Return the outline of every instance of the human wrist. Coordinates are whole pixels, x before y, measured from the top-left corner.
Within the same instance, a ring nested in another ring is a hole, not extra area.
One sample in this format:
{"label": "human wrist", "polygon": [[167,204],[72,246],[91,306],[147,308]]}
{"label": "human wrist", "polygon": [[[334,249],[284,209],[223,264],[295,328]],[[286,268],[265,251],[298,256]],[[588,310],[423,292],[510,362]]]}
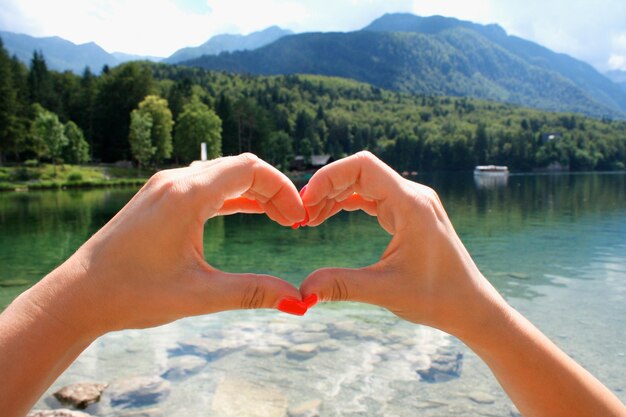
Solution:
{"label": "human wrist", "polygon": [[18,300],[28,307],[33,315],[37,315],[37,320],[47,321],[65,336],[80,344],[89,343],[108,331],[105,317],[101,314],[98,303],[93,290],[87,272],[75,258],[71,258],[51,272],[34,286],[22,295],[23,300]]}
{"label": "human wrist", "polygon": [[470,312],[471,320],[467,320],[469,324],[455,334],[462,341],[475,352],[487,354],[503,345],[503,342],[513,327],[518,313],[506,302],[502,296],[493,289],[493,292],[489,291]]}

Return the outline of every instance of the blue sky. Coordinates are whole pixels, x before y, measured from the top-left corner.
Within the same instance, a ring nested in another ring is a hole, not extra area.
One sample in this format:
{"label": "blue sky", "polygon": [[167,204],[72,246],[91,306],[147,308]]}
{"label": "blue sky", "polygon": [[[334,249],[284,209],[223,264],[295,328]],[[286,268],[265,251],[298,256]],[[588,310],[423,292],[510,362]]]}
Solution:
{"label": "blue sky", "polygon": [[213,35],[223,33],[247,33],[275,25],[298,32],[313,31],[347,31],[359,29],[384,13],[409,12],[425,16],[439,14],[484,23],[498,23],[511,33],[542,44],[556,51],[566,53],[590,63],[602,71],[610,69],[626,69],[626,0],[352,0],[73,0],[1,0],[0,5],[0,29],[38,36],[59,36],[77,43],[94,41],[110,52],[122,52],[147,55],[168,56],[181,47],[200,45]]}

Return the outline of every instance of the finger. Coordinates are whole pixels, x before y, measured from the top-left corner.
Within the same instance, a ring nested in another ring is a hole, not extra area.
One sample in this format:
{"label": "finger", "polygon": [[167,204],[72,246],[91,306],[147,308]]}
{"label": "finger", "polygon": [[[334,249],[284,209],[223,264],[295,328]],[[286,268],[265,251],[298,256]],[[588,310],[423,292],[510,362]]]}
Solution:
{"label": "finger", "polygon": [[376,265],[360,269],[338,268],[324,268],[315,271],[304,280],[300,287],[300,291],[303,299],[315,293],[321,301],[354,301],[372,304],[381,305],[383,301],[382,296],[386,291],[385,275],[376,271]]}
{"label": "finger", "polygon": [[271,201],[277,212],[287,220],[286,224],[304,220],[305,212],[301,199],[293,183],[281,172],[252,154],[244,154],[234,157],[220,158],[220,161],[199,170],[192,176],[190,186],[195,192],[199,201],[205,209],[202,214],[207,218],[217,214],[227,200],[238,198],[247,193],[256,196],[267,202]]}
{"label": "finger", "polygon": [[314,206],[328,197],[339,195],[345,190],[350,188],[365,198],[376,201],[385,199],[397,186],[399,175],[389,167],[369,152],[364,151],[332,163],[317,171],[309,181],[306,192],[302,196],[303,201],[306,206]]}
{"label": "finger", "polygon": [[225,201],[217,214],[220,215],[228,215],[238,213],[247,213],[251,214],[258,213],[262,213],[265,211],[256,200],[240,197],[238,198],[230,199]]}
{"label": "finger", "polygon": [[242,309],[277,308],[283,298],[302,299],[299,290],[291,284],[276,277],[268,275],[229,273],[217,270],[209,273],[204,278],[204,291],[206,302],[206,306],[219,311]]}
{"label": "finger", "polygon": [[[397,204],[388,203],[389,198],[396,199],[402,191],[405,182],[398,174],[369,152],[361,152],[350,157],[334,162],[319,170],[310,180],[306,191],[302,197],[303,202],[309,213],[309,225],[318,224],[325,220],[324,216],[332,212],[325,201],[332,195],[343,199],[351,190],[365,200],[370,201],[380,206],[376,212],[381,213],[380,207],[388,206],[384,212],[385,216],[379,216],[379,221],[386,230],[392,233],[402,221],[402,216]],[[373,205],[367,204],[368,210]]]}
{"label": "finger", "polygon": [[350,197],[341,201],[335,201],[331,209],[324,214],[318,215],[316,219],[307,223],[307,226],[316,226],[324,222],[329,218],[341,211],[349,211],[364,210],[368,215],[377,216],[377,210],[378,206],[375,202],[363,199],[362,197],[356,194],[352,194]]}

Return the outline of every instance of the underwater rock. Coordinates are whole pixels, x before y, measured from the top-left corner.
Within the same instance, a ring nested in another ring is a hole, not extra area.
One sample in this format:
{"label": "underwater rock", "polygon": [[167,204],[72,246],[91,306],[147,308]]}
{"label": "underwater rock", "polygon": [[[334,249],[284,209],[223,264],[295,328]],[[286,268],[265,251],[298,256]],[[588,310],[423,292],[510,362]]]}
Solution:
{"label": "underwater rock", "polygon": [[330,332],[334,338],[346,338],[355,337],[358,330],[356,324],[352,321],[341,321],[333,323],[328,327]]}
{"label": "underwater rock", "polygon": [[460,377],[462,368],[462,364],[463,354],[459,352],[452,352],[440,349],[431,359],[430,366],[426,369],[422,369],[416,371],[420,376],[423,381],[431,383],[445,382]]}
{"label": "underwater rock", "polygon": [[54,410],[32,410],[26,417],[92,417],[91,415],[83,412],[66,409],[58,409]]}
{"label": "underwater rock", "polygon": [[204,357],[208,361],[212,361],[218,359],[243,348],[243,345],[232,343],[225,341],[220,342],[213,340],[202,338],[178,341],[178,347],[169,351],[169,353],[176,356],[181,355],[195,355]]}
{"label": "underwater rock", "polygon": [[320,351],[325,352],[336,351],[341,349],[342,348],[342,344],[337,341],[332,339],[327,339],[329,340],[322,341],[319,345],[319,347]]}
{"label": "underwater rock", "polygon": [[80,383],[72,384],[64,387],[53,394],[56,399],[63,405],[69,405],[79,409],[85,409],[88,405],[99,401],[103,391],[108,385],[104,383],[100,383],[82,382]]}
{"label": "underwater rock", "polygon": [[103,397],[107,397],[112,407],[125,408],[141,407],[155,404],[161,401],[169,395],[170,389],[170,383],[162,378],[156,376],[152,377],[136,377],[112,382],[107,389]]}
{"label": "underwater rock", "polygon": [[278,355],[283,349],[282,347],[278,346],[258,346],[256,347],[252,347],[246,350],[246,356],[257,357],[266,357]]}
{"label": "underwater rock", "polygon": [[301,344],[293,346],[287,351],[287,357],[291,359],[302,360],[309,359],[317,355],[318,351],[318,345],[310,343],[305,344]]}
{"label": "underwater rock", "polygon": [[291,339],[295,344],[311,343],[320,342],[329,338],[329,335],[325,332],[296,332],[291,335]]}
{"label": "underwater rock", "polygon": [[231,377],[227,377],[219,383],[214,395],[212,405],[214,415],[222,417],[286,417],[287,409],[287,399],[283,393],[277,388],[264,384],[252,383],[242,379]]}
{"label": "underwater rock", "polygon": [[163,417],[163,414],[160,409],[156,408],[152,408],[148,409],[132,411],[123,414],[122,413],[120,417]]}
{"label": "underwater rock", "polygon": [[185,355],[181,356],[176,356],[169,359],[168,364],[168,369],[161,374],[162,377],[169,380],[182,379],[198,372],[207,365],[207,361],[201,357],[193,355]]}
{"label": "underwater rock", "polygon": [[325,332],[327,329],[327,325],[322,323],[309,323],[304,326],[304,330],[308,332]]}
{"label": "underwater rock", "polygon": [[468,394],[468,398],[474,402],[480,404],[491,404],[495,402],[495,398],[491,395],[487,393],[479,391],[475,391]]}
{"label": "underwater rock", "polygon": [[312,400],[306,401],[291,407],[288,410],[288,417],[319,417],[320,413],[319,409],[321,405],[322,401],[318,399],[314,399]]}

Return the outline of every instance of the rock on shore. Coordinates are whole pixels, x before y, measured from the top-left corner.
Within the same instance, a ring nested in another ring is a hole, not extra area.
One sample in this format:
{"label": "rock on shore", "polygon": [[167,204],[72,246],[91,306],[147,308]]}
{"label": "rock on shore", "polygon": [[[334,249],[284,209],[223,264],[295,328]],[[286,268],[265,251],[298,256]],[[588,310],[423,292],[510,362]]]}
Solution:
{"label": "rock on shore", "polygon": [[101,383],[82,382],[66,386],[54,393],[55,398],[63,405],[69,405],[79,409],[85,409],[88,405],[99,401],[103,391],[107,386],[107,384]]}

